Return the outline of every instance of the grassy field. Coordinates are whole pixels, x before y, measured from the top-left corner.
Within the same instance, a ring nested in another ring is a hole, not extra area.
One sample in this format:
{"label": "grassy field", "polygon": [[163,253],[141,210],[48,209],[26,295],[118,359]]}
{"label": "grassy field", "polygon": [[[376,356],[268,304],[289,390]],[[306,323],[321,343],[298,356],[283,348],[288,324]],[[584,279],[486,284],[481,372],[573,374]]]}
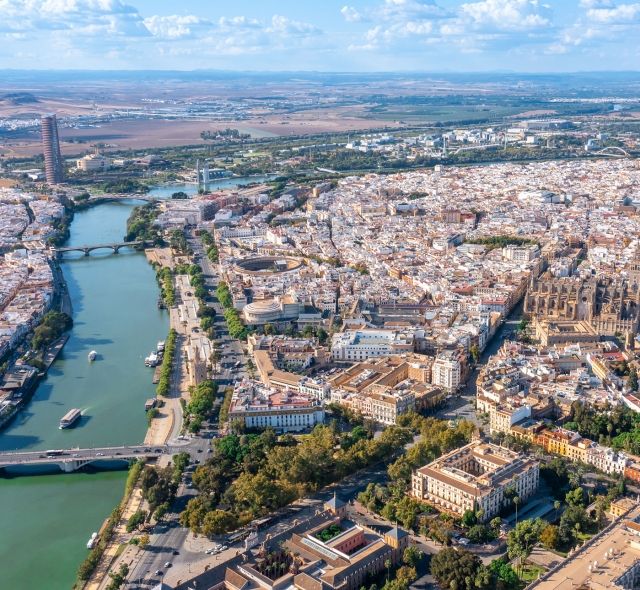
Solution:
{"label": "grassy field", "polygon": [[521,107],[497,106],[490,106],[452,105],[448,106],[434,105],[410,105],[399,108],[395,106],[387,108],[372,109],[370,116],[377,119],[393,121],[398,120],[414,123],[454,121],[460,121],[504,117],[524,112],[528,109]]}
{"label": "grassy field", "polygon": [[527,584],[537,579],[545,570],[540,566],[532,564],[524,564],[522,569],[519,573],[520,579]]}

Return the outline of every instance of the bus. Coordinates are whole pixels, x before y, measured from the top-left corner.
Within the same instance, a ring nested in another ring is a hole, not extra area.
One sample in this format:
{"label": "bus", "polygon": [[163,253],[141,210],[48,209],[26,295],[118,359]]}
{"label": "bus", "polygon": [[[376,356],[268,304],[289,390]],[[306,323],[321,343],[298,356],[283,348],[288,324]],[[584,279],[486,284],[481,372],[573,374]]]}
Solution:
{"label": "bus", "polygon": [[62,450],[47,450],[46,452],[46,456],[49,457],[59,456],[64,454],[64,451]]}

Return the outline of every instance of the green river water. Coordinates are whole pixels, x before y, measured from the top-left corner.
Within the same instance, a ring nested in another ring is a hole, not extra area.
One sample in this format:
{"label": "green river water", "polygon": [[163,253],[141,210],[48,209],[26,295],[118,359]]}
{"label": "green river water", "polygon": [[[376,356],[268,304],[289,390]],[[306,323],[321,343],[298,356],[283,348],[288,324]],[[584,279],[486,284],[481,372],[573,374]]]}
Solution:
{"label": "green river water", "polygon": [[[153,395],[152,372],[143,365],[143,359],[168,332],[168,315],[157,308],[158,291],[153,270],[143,254],[122,250],[117,256],[104,249],[87,257],[68,253],[62,265],[72,301],[74,326],[69,340],[47,377],[38,387],[30,404],[0,435],[0,450],[19,450],[82,447],[142,442],[146,429],[144,401]],[[92,474],[79,473],[0,478],[0,561],[2,572],[1,588],[68,590],[74,581],[76,569],[87,552],[85,545],[92,532],[97,530],[122,496],[126,471],[104,471]],[[122,240],[127,219],[135,202],[106,204],[75,214],[68,245],[95,244]],[[83,417],[74,429],[58,430],[59,419],[73,406],[84,410]],[[95,348],[99,359],[89,364],[87,354]]]}
{"label": "green river water", "polygon": [[[168,314],[157,309],[158,290],[153,270],[142,253],[123,250],[117,255],[102,249],[87,257],[77,253],[66,255],[62,267],[72,301],[74,325],[70,338],[45,380],[39,386],[31,402],[0,435],[0,450],[51,449],[123,444],[142,442],[146,431],[144,401],[154,394],[151,370],[143,366],[143,360],[168,331]],[[67,590],[72,586],[78,566],[87,553],[86,542],[116,505],[124,490],[126,471],[104,471],[96,473],[54,474],[0,479],[0,587],[15,590]],[[105,204],[76,213],[67,245],[87,245],[121,241],[125,233],[126,221],[136,201]],[[82,408],[83,416],[75,428],[62,431],[58,429],[59,419],[73,407]],[[195,185],[173,184],[153,188],[150,195],[166,199],[175,191],[196,192]],[[211,184],[211,190],[229,188],[240,184],[263,181],[266,177],[216,179]],[[87,354],[95,349],[99,356],[95,363],[88,363]]]}

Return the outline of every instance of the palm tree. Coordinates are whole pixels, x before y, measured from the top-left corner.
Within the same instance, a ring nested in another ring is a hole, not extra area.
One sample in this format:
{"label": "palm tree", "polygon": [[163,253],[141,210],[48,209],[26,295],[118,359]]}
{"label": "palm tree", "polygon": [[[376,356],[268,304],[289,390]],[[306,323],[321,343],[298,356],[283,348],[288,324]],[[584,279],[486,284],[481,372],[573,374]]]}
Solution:
{"label": "palm tree", "polygon": [[387,583],[389,582],[390,570],[392,563],[390,559],[386,559],[388,560],[385,560],[384,564],[387,570]]}
{"label": "palm tree", "polygon": [[559,511],[561,506],[561,502],[559,500],[555,500],[553,504],[554,505],[555,513],[556,519]]}
{"label": "palm tree", "polygon": [[521,499],[518,495],[513,498],[513,502],[515,506],[515,523],[517,527],[518,519],[518,507],[521,503]]}

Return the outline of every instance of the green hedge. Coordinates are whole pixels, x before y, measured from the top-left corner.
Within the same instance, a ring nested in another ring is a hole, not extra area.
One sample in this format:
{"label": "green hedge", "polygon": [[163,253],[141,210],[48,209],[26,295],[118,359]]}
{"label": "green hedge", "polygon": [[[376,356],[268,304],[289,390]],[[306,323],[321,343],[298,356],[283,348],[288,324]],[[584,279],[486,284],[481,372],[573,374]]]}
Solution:
{"label": "green hedge", "polygon": [[168,396],[170,389],[170,384],[171,370],[175,353],[176,342],[177,336],[177,332],[172,328],[169,332],[167,340],[166,340],[164,353],[159,380],[156,391],[158,396]]}

